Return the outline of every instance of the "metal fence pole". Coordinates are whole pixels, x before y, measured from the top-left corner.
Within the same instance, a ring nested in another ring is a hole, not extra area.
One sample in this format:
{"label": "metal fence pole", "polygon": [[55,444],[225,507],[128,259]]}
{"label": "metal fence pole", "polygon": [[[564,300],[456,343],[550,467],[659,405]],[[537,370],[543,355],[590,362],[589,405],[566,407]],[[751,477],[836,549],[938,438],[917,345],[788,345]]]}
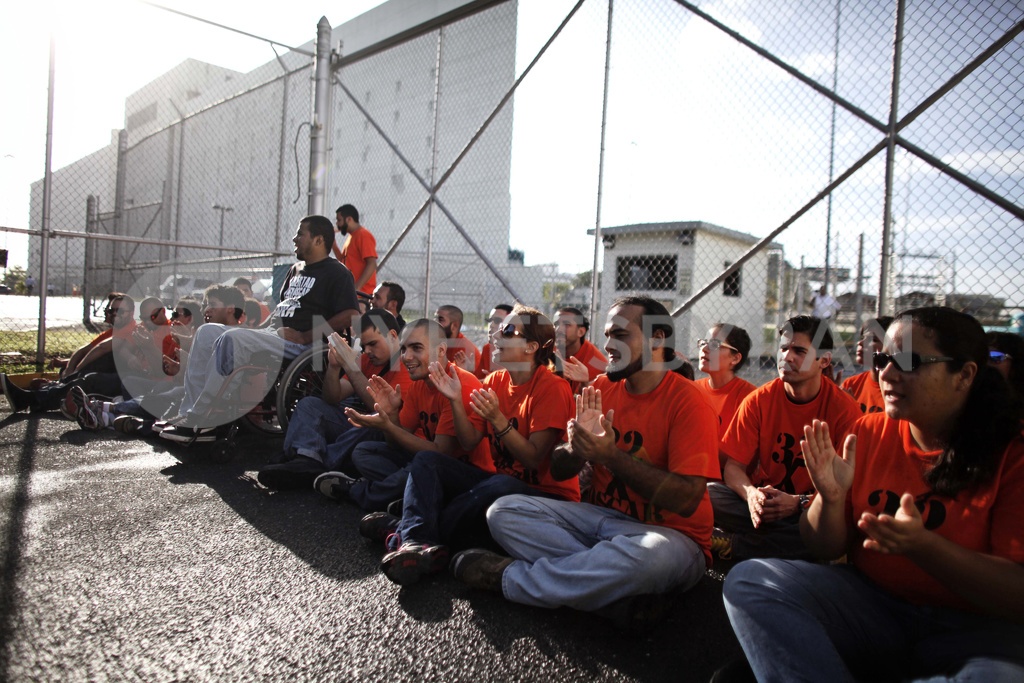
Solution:
{"label": "metal fence pole", "polygon": [[55,68],[55,38],[51,32],[49,56],[48,91],[43,193],[42,212],[42,234],[40,242],[39,317],[37,337],[36,364],[40,366],[44,363],[46,340],[46,314],[51,208],[52,170],[53,119]]}
{"label": "metal fence pole", "polygon": [[317,35],[315,65],[314,109],[310,135],[310,150],[308,211],[310,215],[325,215],[325,197],[327,160],[326,155],[326,132],[324,128],[329,116],[328,108],[329,96],[331,26],[326,17],[321,17],[317,27]]}
{"label": "metal fence pole", "polygon": [[[438,141],[437,143],[440,101],[440,75],[442,55],[444,26],[440,26],[438,32],[435,71],[435,82],[431,160],[430,186],[434,187],[436,180]],[[428,209],[425,282],[424,287],[424,315],[428,316],[430,312],[432,260],[433,252],[433,217],[434,197],[431,196]]]}
{"label": "metal fence pole", "polygon": [[896,0],[897,6],[893,53],[893,69],[885,170],[883,224],[878,299],[876,307],[876,317],[892,311],[895,305],[890,296],[890,282],[892,226],[892,205],[896,138],[898,119],[898,102],[905,10],[905,0]]}
{"label": "metal fence pole", "polygon": [[592,342],[597,339],[598,294],[599,290],[598,282],[599,278],[598,267],[599,255],[602,243],[601,228],[601,216],[602,208],[606,131],[608,100],[608,90],[610,70],[610,56],[612,40],[613,14],[613,8],[614,0],[608,0],[608,8],[602,106],[599,161],[597,194],[596,201],[595,233],[592,271],[590,315],[591,325],[588,331]]}

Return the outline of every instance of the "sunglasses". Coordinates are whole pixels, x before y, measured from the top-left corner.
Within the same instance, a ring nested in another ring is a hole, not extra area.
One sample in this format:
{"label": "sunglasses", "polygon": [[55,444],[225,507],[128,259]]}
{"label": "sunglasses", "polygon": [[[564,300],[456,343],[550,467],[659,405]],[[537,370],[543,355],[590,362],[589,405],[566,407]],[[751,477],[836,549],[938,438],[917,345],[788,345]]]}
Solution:
{"label": "sunglasses", "polygon": [[112,308],[108,307],[103,309],[104,313],[107,315],[117,315],[124,309],[120,308]]}
{"label": "sunglasses", "polygon": [[715,351],[722,347],[733,351],[738,352],[738,349],[718,339],[698,339],[697,345],[700,350],[707,346],[710,350]]}
{"label": "sunglasses", "polygon": [[156,322],[161,316],[161,315],[166,313],[165,308],[156,308],[149,316],[151,322]]}
{"label": "sunglasses", "polygon": [[917,371],[922,365],[943,362],[955,361],[954,357],[942,356],[922,356],[915,352],[900,352],[893,354],[878,352],[873,355],[872,364],[875,370],[881,371],[894,362],[900,372],[911,373]]}
{"label": "sunglasses", "polygon": [[1008,360],[1012,360],[1012,356],[1006,353],[998,351],[992,350],[989,354],[989,364],[999,365]]}
{"label": "sunglasses", "polygon": [[507,339],[519,336],[526,338],[523,332],[517,329],[513,323],[509,323],[500,328],[499,333],[500,331],[501,336]]}
{"label": "sunglasses", "polygon": [[191,312],[186,309],[184,310],[175,310],[171,312],[171,318],[176,320],[180,317],[190,317],[192,316]]}

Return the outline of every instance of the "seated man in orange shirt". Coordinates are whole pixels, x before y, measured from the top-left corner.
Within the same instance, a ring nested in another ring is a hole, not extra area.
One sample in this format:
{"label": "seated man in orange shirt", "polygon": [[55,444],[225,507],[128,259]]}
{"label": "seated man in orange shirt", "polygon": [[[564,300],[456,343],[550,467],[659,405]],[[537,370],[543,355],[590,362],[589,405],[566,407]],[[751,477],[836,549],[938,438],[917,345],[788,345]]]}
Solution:
{"label": "seated man in orange shirt", "polygon": [[501,369],[501,366],[494,361],[495,348],[491,341],[492,337],[496,334],[507,316],[512,313],[513,307],[508,304],[497,304],[490,312],[487,319],[488,327],[488,333],[487,340],[481,349],[481,361],[475,373],[478,378],[483,379],[492,372]]}
{"label": "seated man in orange shirt", "polygon": [[578,394],[583,387],[591,382],[599,375],[603,373],[607,364],[607,358],[586,337],[589,330],[589,322],[580,309],[573,307],[564,307],[559,309],[555,322],[556,330],[556,362],[557,372],[569,382],[574,394]]}
{"label": "seated man in orange shirt", "polygon": [[385,310],[373,310],[360,317],[360,339],[362,354],[357,353],[336,333],[332,335],[322,396],[304,398],[299,401],[289,421],[284,443],[285,462],[268,465],[259,471],[258,480],[270,489],[311,489],[318,475],[345,465],[354,450],[364,440],[381,440],[383,436],[370,430],[355,429],[345,414],[345,407],[357,407],[362,410],[378,402],[370,383],[375,376],[400,393],[410,389],[412,380],[405,366],[399,360],[399,338],[397,320]]}
{"label": "seated man in orange shirt", "polygon": [[455,363],[465,370],[474,373],[481,363],[481,355],[479,349],[467,338],[461,332],[464,319],[463,310],[453,305],[443,305],[438,308],[435,315],[435,319],[444,330],[447,338],[447,357],[449,361]]}
{"label": "seated man in orange shirt", "polygon": [[503,497],[490,506],[486,515],[492,536],[512,557],[480,549],[467,550],[454,556],[451,569],[455,577],[476,587],[498,591],[511,601],[547,608],[563,606],[613,616],[636,597],[693,588],[711,564],[712,511],[705,482],[719,476],[717,422],[713,410],[693,383],[669,369],[672,364],[654,360],[673,334],[670,315],[662,304],[646,296],[621,297],[612,304],[604,331],[609,359],[606,376],[598,377],[576,400],[576,417],[568,423],[568,442],[554,449],[552,476],[564,479],[574,477],[586,461],[595,469],[588,502],[580,503],[517,494]]}
{"label": "seated man in orange shirt", "polygon": [[[401,336],[401,360],[412,382],[406,387],[392,387],[378,380],[372,380],[370,389],[378,414],[353,416],[352,421],[365,432],[379,430],[385,440],[363,441],[351,454],[352,476],[343,471],[328,472],[318,477],[315,484],[320,493],[337,500],[349,499],[367,511],[383,511],[393,502],[402,498],[408,476],[408,466],[418,451],[436,451],[487,471],[494,471],[487,442],[483,440],[473,449],[463,449],[457,440],[452,404],[438,389],[431,377],[431,367],[436,364],[438,373],[457,373],[461,384],[461,399],[464,411],[470,412],[470,394],[481,387],[481,382],[470,373],[446,360],[446,337],[437,322],[422,318],[407,325]],[[480,431],[484,430],[482,418],[474,417],[474,424]]]}
{"label": "seated man in orange shirt", "polygon": [[790,319],[779,329],[778,378],[749,394],[740,405],[721,442],[724,457],[723,482],[708,484],[715,520],[714,552],[722,559],[743,559],[755,557],[801,557],[808,554],[799,534],[799,520],[802,512],[810,506],[813,490],[800,447],[804,427],[816,419],[829,422],[837,447],[861,414],[857,403],[833,382],[824,379],[822,372],[832,361],[833,340],[826,321],[802,314]]}
{"label": "seated man in orange shirt", "polygon": [[882,351],[886,330],[894,319],[890,316],[867,320],[861,328],[861,334],[856,346],[855,357],[856,364],[867,369],[863,372],[846,379],[842,385],[843,390],[850,394],[858,402],[863,413],[884,412],[884,402],[882,398],[878,377],[879,373],[872,365],[873,354]]}

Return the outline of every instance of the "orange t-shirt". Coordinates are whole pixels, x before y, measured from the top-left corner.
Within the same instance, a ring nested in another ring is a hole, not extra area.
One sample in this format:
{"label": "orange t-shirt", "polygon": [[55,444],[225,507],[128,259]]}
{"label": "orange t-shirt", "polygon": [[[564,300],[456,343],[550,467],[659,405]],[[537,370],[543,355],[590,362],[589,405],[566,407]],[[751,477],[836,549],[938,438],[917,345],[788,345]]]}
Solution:
{"label": "orange t-shirt", "polygon": [[391,368],[383,372],[386,366],[378,366],[371,363],[369,356],[362,354],[360,358],[360,370],[367,379],[374,375],[380,376],[383,379],[393,388],[401,387],[401,393],[403,398],[412,387],[413,381],[409,374],[407,369],[404,364],[397,359],[393,362]]}
{"label": "orange t-shirt", "polygon": [[[721,479],[718,456],[717,418],[712,408],[691,381],[673,372],[668,372],[654,391],[639,396],[627,392],[625,382],[612,382],[605,376],[597,377],[592,386],[601,391],[602,411],[614,410],[613,425],[618,447],[653,467],[682,476],[695,476],[713,480]],[[653,506],[645,497],[633,490],[604,466],[595,464],[588,502],[620,511],[642,522],[673,528],[693,539],[703,550],[707,565],[711,565],[710,542],[714,513],[706,490],[695,512],[687,517]]]}
{"label": "orange t-shirt", "polygon": [[[571,355],[571,357],[577,359],[587,367],[589,382],[593,382],[600,374],[604,373],[607,363],[607,359],[595,345],[584,339],[581,344],[581,348],[576,353]],[[580,392],[585,384],[580,382],[569,382],[574,395]]]}
{"label": "orange t-shirt", "polygon": [[720,441],[724,436],[727,428],[743,399],[758,387],[741,378],[735,376],[725,386],[717,389],[711,387],[710,378],[703,378],[696,381],[696,385],[702,392],[718,416],[718,431]]}
{"label": "orange t-shirt", "polygon": [[467,338],[461,332],[454,338],[446,339],[447,347],[446,355],[449,362],[455,362],[455,355],[460,350],[464,350],[470,358],[471,364],[471,370],[475,375],[476,370],[481,364],[481,354],[479,349]]}
{"label": "orange t-shirt", "polygon": [[843,390],[850,394],[859,403],[862,413],[873,413],[884,412],[884,401],[882,397],[879,384],[872,376],[872,372],[870,370],[858,374],[845,380],[842,385]]}
{"label": "orange t-shirt", "polygon": [[852,430],[858,437],[854,481],[847,502],[848,519],[851,526],[850,557],[853,564],[871,580],[893,594],[912,603],[971,610],[976,609],[905,556],[874,551],[863,548],[864,535],[854,525],[863,512],[895,514],[903,493],[912,493],[926,528],[967,549],[1004,558],[1024,565],[1024,435],[1016,437],[1005,450],[992,482],[972,491],[962,491],[953,499],[932,493],[923,476],[939,452],[924,452],[915,445],[907,422],[889,419],[883,414],[870,414],[858,421]]}
{"label": "orange t-shirt", "polygon": [[[575,410],[573,398],[568,383],[555,375],[546,367],[538,367],[526,384],[513,385],[508,371],[503,369],[492,373],[483,381],[483,386],[494,390],[498,398],[500,410],[523,437],[528,439],[531,433],[547,429],[558,429],[563,441],[568,420],[573,416]],[[502,441],[494,438],[493,426],[488,421],[486,425],[491,454],[497,472],[517,478],[537,489],[574,501],[580,501],[578,478],[574,477],[565,481],[556,481],[550,474],[551,456],[547,455],[538,470],[528,470],[506,450]]]}
{"label": "orange t-shirt", "polygon": [[489,374],[495,369],[492,365],[492,358],[493,348],[489,341],[481,348],[480,357],[480,361],[475,372],[476,376],[481,379],[485,378]]}
{"label": "orange t-shirt", "polygon": [[[376,242],[374,237],[368,229],[363,226],[360,230],[346,234],[344,245],[341,247],[339,259],[351,272],[354,281],[358,281],[366,266],[366,258],[377,258]],[[376,285],[376,273],[373,273],[359,291],[372,295]]]}
{"label": "orange t-shirt", "polygon": [[[403,387],[403,404],[398,418],[401,426],[415,435],[433,442],[437,435],[457,437],[451,402],[444,396],[427,380],[413,381],[407,395]],[[494,464],[487,441],[482,438],[478,445],[469,453],[456,444],[455,452],[448,454],[462,461],[489,472],[495,472]],[[472,391],[481,387],[480,381],[469,372],[455,366],[461,383],[463,403],[469,420],[480,433],[486,433],[484,420],[471,409],[469,396]]]}
{"label": "orange t-shirt", "polygon": [[750,480],[757,486],[771,486],[790,494],[810,493],[813,489],[799,444],[803,436],[803,428],[815,419],[827,421],[835,448],[840,451],[843,440],[855,421],[861,416],[859,405],[835,383],[823,378],[818,396],[806,404],[794,404],[786,395],[783,380],[776,379],[752,392],[744,399],[727,429],[720,445],[725,454],[747,467],[756,458],[759,467]]}

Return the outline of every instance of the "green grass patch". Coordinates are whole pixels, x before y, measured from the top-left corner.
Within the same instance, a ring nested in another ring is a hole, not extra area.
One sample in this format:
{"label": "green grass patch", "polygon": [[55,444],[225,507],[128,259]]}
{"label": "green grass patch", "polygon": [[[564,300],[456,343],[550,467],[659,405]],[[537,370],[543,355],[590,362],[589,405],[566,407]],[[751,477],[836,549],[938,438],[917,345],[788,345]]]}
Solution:
{"label": "green grass patch", "polygon": [[[41,369],[35,363],[38,333],[35,329],[26,331],[0,331],[0,371],[10,374],[36,372]],[[95,335],[82,328],[60,328],[47,330],[44,369],[51,359],[70,357],[74,351],[91,340]]]}

